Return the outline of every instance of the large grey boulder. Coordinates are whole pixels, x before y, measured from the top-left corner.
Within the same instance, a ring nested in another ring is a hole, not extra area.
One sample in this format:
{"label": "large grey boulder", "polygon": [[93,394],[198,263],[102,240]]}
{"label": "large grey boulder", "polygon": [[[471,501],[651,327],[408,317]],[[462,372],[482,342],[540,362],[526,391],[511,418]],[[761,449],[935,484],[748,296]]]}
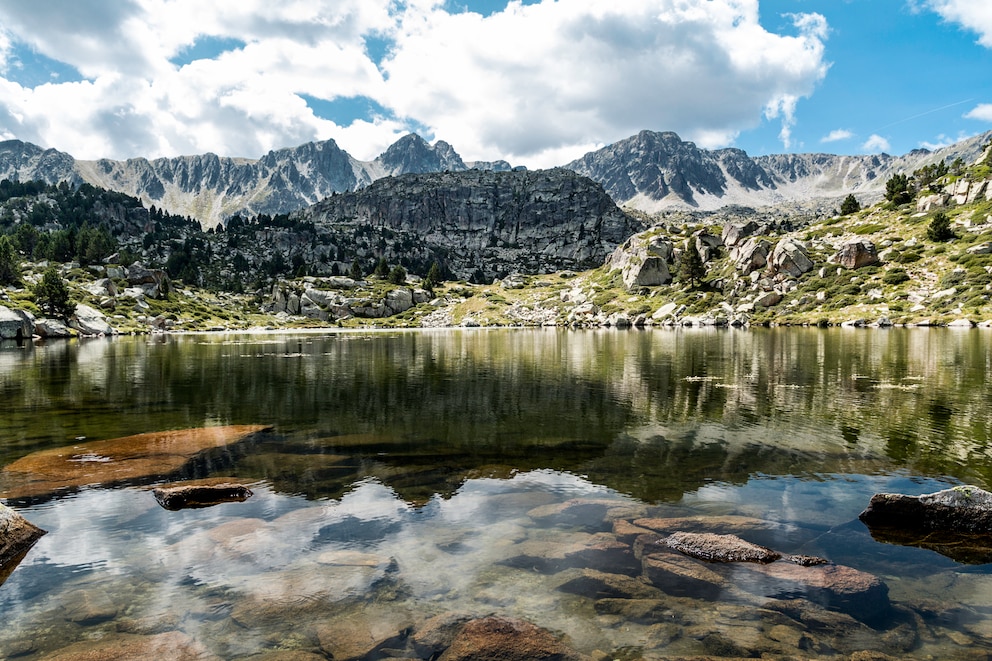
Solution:
{"label": "large grey boulder", "polygon": [[766,266],[769,253],[772,249],[771,243],[764,239],[752,237],[748,239],[741,245],[737,247],[732,251],[731,256],[737,269],[741,271],[743,275],[748,275],[753,272],[757,271]]}
{"label": "large grey boulder", "polygon": [[808,254],[806,247],[802,242],[792,238],[787,238],[780,241],[775,247],[771,254],[770,265],[777,273],[786,273],[796,278],[812,270],[814,265]]}
{"label": "large grey boulder", "polygon": [[920,496],[885,493],[875,494],[859,517],[868,527],[875,539],[888,543],[926,548],[963,563],[982,564],[992,562],[992,494],[975,486],[960,486]]}
{"label": "large grey boulder", "polygon": [[53,319],[44,318],[39,320],[35,324],[35,334],[42,338],[65,338],[72,337],[73,333],[71,329],[61,321]]}
{"label": "large grey boulder", "polygon": [[104,314],[96,309],[84,304],[77,304],[74,313],[69,321],[69,326],[77,330],[82,335],[87,336],[110,335],[115,334],[116,330],[108,323]]}
{"label": "large grey boulder", "polygon": [[655,286],[668,284],[673,280],[668,266],[674,255],[674,248],[670,242],[641,234],[630,238],[613,251],[606,262],[609,271],[620,270],[623,283],[628,289],[647,286]]}
{"label": "large grey boulder", "polygon": [[877,264],[881,261],[878,255],[876,248],[872,242],[865,239],[858,239],[843,244],[834,257],[834,260],[843,267],[849,269],[856,269]]}
{"label": "large grey boulder", "polygon": [[410,309],[413,305],[413,292],[409,289],[403,288],[399,288],[389,291],[386,295],[384,303],[389,310],[394,314],[398,314]]}
{"label": "large grey boulder", "polygon": [[149,298],[158,298],[168,293],[171,289],[170,283],[167,275],[165,271],[157,269],[150,269],[146,267],[138,262],[134,262],[127,270],[127,279],[130,285],[141,287]]}
{"label": "large grey boulder", "polygon": [[30,339],[34,333],[34,326],[33,317],[28,312],[17,310],[12,310],[0,304],[0,340],[5,339]]}
{"label": "large grey boulder", "polygon": [[748,221],[746,224],[740,224],[728,223],[724,225],[722,232],[722,239],[724,244],[729,248],[733,248],[748,238],[760,232],[762,228],[755,221]]}

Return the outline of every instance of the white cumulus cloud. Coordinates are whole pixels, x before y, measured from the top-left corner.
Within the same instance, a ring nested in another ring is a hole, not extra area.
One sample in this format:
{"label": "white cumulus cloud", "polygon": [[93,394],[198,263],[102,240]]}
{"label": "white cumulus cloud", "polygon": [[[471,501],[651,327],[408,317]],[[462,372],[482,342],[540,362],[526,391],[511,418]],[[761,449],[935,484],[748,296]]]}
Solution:
{"label": "white cumulus cloud", "polygon": [[[372,158],[402,134],[414,129],[449,142],[468,160],[501,158],[535,167],[563,163],[589,150],[646,129],[672,130],[707,147],[725,146],[764,118],[781,122],[780,140],[789,147],[798,101],[811,95],[828,70],[823,54],[828,25],[820,14],[792,14],[792,29],[783,34],[768,31],[759,23],[758,0],[575,0],[524,5],[516,0],[489,17],[469,11],[450,13],[441,0],[323,0],[277,3],[254,0],[121,0],[113,3],[91,0],[34,3],[0,0],[0,35],[79,71],[84,81],[23,87],[0,72],[0,132],[87,158],[173,155],[209,151],[225,155],[258,156],[270,149],[331,137],[358,158]],[[312,111],[303,97],[330,102],[356,98],[372,100],[381,114],[333,120]],[[228,51],[190,61],[198,46],[223,43]],[[6,45],[0,36],[0,65]]]}
{"label": "white cumulus cloud", "polygon": [[964,115],[965,118],[983,121],[992,122],[992,104],[980,104]]}
{"label": "white cumulus cloud", "polygon": [[820,140],[821,143],[829,143],[847,140],[854,137],[854,133],[849,130],[843,129],[836,129],[831,132]]}
{"label": "white cumulus cloud", "polygon": [[872,134],[862,146],[862,150],[866,152],[889,152],[891,148],[889,141],[885,138],[876,134]]}
{"label": "white cumulus cloud", "polygon": [[986,0],[927,0],[927,6],[939,14],[947,21],[957,23],[970,30],[979,34],[979,43],[992,49],[992,4]]}

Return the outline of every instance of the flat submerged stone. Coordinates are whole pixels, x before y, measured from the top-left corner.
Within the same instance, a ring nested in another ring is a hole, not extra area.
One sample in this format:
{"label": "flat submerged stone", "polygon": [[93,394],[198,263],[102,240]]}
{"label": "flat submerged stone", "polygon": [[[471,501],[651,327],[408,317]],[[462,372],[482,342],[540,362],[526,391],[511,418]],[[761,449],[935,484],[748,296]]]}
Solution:
{"label": "flat submerged stone", "polygon": [[243,502],[253,495],[250,488],[229,478],[213,478],[157,487],[152,492],[157,502],[165,509],[172,511],[190,508],[202,508],[229,502]]}
{"label": "flat submerged stone", "polygon": [[237,443],[254,434],[272,429],[264,425],[233,425],[147,433],[114,439],[90,441],[32,453],[7,465],[0,473],[0,497],[10,499],[50,496],[62,490],[97,484],[111,485],[169,475],[180,471],[202,453]]}

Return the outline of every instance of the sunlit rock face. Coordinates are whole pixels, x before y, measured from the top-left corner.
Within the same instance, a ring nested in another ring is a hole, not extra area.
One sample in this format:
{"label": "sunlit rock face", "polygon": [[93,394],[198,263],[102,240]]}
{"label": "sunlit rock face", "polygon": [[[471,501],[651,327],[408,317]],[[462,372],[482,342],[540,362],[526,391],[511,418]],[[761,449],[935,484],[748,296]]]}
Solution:
{"label": "sunlit rock face", "polygon": [[45,531],[32,524],[18,513],[0,503],[0,584],[3,583],[31,547],[44,535]]}

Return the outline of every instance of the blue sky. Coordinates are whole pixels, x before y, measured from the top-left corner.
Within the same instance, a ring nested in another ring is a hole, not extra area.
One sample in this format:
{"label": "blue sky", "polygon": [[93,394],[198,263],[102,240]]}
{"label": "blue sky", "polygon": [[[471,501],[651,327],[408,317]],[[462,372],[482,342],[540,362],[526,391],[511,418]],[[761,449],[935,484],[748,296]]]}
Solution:
{"label": "blue sky", "polygon": [[408,131],[450,142],[466,160],[506,160],[531,167],[552,167],[643,130],[671,130],[707,148],[738,147],[753,155],[784,152],[903,153],[921,147],[938,147],[992,128],[992,2],[973,0],[627,0],[611,3],[594,0],[319,0],[272,4],[259,0],[118,0],[53,0],[43,3],[0,0],[0,139],[16,138],[65,151],[81,159],[151,157],[210,152],[246,158],[313,140],[333,139],[359,159],[371,159]]}

